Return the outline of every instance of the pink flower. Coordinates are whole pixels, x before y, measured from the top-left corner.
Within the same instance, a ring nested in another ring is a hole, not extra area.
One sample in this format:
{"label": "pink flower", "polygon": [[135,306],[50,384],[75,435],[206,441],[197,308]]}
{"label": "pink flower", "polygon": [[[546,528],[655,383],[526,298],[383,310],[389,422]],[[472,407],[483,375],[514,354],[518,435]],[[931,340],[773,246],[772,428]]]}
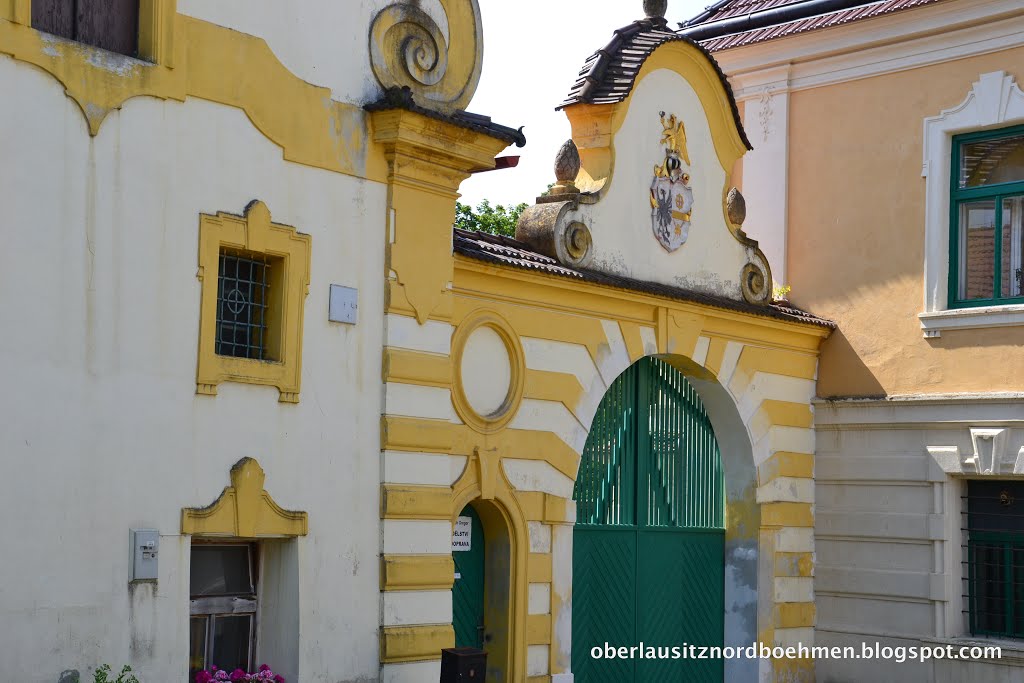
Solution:
{"label": "pink flower", "polygon": [[195,683],[211,683],[213,680],[213,676],[207,671],[203,670],[196,673],[194,680],[195,680]]}
{"label": "pink flower", "polygon": [[242,681],[246,680],[247,676],[246,672],[240,668],[236,668],[230,675],[230,681]]}
{"label": "pink flower", "polygon": [[261,672],[270,671],[270,667],[266,664],[262,664],[257,671]]}

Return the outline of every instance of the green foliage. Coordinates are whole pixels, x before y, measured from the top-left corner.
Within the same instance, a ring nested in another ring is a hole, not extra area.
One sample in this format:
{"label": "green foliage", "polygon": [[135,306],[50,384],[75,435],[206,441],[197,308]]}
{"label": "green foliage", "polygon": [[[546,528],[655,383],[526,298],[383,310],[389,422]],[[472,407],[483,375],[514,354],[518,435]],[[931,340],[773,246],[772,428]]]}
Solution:
{"label": "green foliage", "polygon": [[467,205],[460,203],[456,204],[456,214],[455,227],[470,231],[480,231],[492,234],[514,237],[516,225],[520,215],[527,207],[525,202],[512,207],[501,205],[492,206],[488,200],[484,199],[474,209]]}
{"label": "green foliage", "polygon": [[125,665],[115,679],[109,678],[111,670],[109,665],[105,664],[97,668],[94,675],[94,683],[140,683],[137,678],[132,672],[130,665]]}

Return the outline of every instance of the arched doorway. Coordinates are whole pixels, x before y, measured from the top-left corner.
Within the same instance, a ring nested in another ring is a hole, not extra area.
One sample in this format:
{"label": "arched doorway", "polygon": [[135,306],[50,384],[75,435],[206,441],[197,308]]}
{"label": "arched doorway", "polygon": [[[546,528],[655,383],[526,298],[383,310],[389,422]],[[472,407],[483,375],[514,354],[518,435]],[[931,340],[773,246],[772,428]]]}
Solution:
{"label": "arched doorway", "polygon": [[521,667],[515,660],[519,651],[516,627],[519,601],[524,601],[514,590],[516,574],[525,570],[525,557],[516,559],[523,549],[518,547],[514,525],[507,506],[502,502],[473,497],[467,502],[458,495],[455,509],[460,511],[452,520],[453,530],[452,556],[456,575],[452,590],[453,627],[456,647],[475,647],[487,651],[486,680],[501,683],[517,680],[516,673]]}
{"label": "arched doorway", "polygon": [[466,647],[483,648],[485,639],[485,535],[481,519],[472,505],[466,505],[457,518],[453,534],[453,557],[455,572],[452,594],[453,602],[453,623],[456,647]]}
{"label": "arched doorway", "polygon": [[[698,394],[678,370],[658,358],[643,358],[625,371],[609,388],[596,413],[583,454],[575,488],[577,518],[573,539],[573,592],[572,667],[580,683],[621,683],[676,680],[698,683],[723,680],[722,661],[708,659],[696,660],[670,650],[675,645],[722,646],[724,627],[724,588],[725,506],[721,456],[711,423]],[[605,644],[616,648],[642,645],[644,652],[634,651],[629,659],[603,657]],[[602,658],[591,657],[594,647],[602,648]]]}

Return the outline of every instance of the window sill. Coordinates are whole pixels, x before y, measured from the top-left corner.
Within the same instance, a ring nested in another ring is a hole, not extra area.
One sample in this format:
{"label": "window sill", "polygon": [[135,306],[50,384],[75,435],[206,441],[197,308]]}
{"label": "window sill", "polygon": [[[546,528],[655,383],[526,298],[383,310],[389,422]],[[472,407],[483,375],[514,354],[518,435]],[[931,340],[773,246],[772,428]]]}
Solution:
{"label": "window sill", "polygon": [[1024,326],[1024,304],[1005,305],[954,309],[919,313],[919,318],[925,339],[941,337],[941,331],[948,330],[986,328],[1012,326]]}

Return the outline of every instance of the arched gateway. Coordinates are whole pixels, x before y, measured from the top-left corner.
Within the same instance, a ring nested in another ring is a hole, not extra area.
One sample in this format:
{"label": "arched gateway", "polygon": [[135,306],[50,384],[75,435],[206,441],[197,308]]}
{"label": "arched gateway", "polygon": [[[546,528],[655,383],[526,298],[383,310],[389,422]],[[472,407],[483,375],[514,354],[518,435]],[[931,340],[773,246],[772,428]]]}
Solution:
{"label": "arched gateway", "polygon": [[[722,681],[722,661],[682,659],[683,644],[722,645],[724,604],[725,499],[722,460],[711,422],[697,393],[678,370],[658,358],[642,358],[614,381],[597,410],[582,457],[574,494],[578,512],[573,537],[574,606],[572,668],[582,683],[623,683],[658,680]],[[645,649],[626,659],[608,657],[607,648],[641,646]]]}
{"label": "arched gateway", "polygon": [[[375,137],[386,145],[390,174],[384,369],[385,407],[382,423],[382,681],[406,683],[438,680],[442,648],[480,642],[487,653],[487,680],[499,683],[579,683],[685,681],[811,683],[814,662],[797,659],[692,662],[635,660],[611,665],[588,658],[592,645],[683,645],[814,644],[814,439],[812,407],[819,345],[834,326],[772,299],[772,276],[764,255],[742,228],[746,211],[733,172],[748,146],[729,85],[706,51],[679,35],[656,13],[615,32],[613,40],[590,60],[563,105],[574,135],[557,156],[555,185],[521,214],[515,239],[451,229],[459,182],[470,172],[491,167],[503,143],[478,125],[457,133],[445,128],[448,118],[423,116],[420,104],[397,99],[371,114]],[[443,172],[423,163],[430,158],[450,170]]]}

